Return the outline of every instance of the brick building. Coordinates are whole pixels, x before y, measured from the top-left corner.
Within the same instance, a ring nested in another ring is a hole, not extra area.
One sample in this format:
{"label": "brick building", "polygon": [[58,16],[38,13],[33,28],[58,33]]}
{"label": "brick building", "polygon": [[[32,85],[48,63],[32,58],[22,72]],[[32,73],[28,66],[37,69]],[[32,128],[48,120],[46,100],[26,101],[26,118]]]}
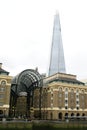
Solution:
{"label": "brick building", "polygon": [[10,75],[9,77],[9,72],[8,72],[3,69],[2,68],[2,63],[0,63],[0,117],[7,116],[9,115],[9,108],[10,94],[11,81],[12,77]]}
{"label": "brick building", "polygon": [[[58,120],[62,119],[62,120],[68,117],[72,117],[70,118],[77,117],[75,118],[87,116],[87,87],[84,83],[77,80],[75,75],[65,74],[61,73],[57,73],[57,74],[51,76],[44,79],[44,85],[41,92],[41,118],[44,119],[49,119]],[[39,96],[40,94],[38,90],[35,90],[35,96],[36,94],[34,102],[35,101],[34,105],[35,113],[38,113],[38,115],[40,111],[39,106]]]}

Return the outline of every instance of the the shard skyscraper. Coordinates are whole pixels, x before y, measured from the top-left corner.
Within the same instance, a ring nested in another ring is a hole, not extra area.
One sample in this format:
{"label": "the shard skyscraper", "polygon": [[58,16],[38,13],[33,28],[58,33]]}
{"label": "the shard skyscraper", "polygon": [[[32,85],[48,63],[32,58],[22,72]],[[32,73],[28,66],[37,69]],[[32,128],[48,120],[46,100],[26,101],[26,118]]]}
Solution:
{"label": "the shard skyscraper", "polygon": [[52,41],[51,51],[50,60],[49,71],[48,76],[50,76],[59,72],[60,73],[66,73],[65,63],[64,56],[63,46],[62,41],[61,32],[61,28],[60,23],[59,14],[56,14],[54,20],[53,36]]}

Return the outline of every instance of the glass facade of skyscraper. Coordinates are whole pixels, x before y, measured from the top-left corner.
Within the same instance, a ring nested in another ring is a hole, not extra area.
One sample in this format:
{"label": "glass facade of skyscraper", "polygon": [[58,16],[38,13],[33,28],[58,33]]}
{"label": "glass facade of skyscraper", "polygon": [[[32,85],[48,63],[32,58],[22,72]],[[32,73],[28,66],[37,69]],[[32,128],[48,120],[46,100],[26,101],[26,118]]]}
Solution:
{"label": "glass facade of skyscraper", "polygon": [[61,32],[61,28],[60,24],[59,15],[57,14],[56,13],[54,21],[53,36],[52,42],[51,53],[50,59],[49,74],[48,75],[50,76],[54,74],[59,72],[60,73],[66,73],[65,65],[64,54],[62,42]]}

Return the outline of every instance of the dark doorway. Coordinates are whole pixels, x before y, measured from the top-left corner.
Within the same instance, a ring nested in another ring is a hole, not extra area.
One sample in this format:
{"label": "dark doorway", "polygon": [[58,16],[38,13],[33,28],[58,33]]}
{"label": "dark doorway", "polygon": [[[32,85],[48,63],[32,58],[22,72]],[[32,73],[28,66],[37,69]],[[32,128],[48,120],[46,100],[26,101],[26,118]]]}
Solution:
{"label": "dark doorway", "polygon": [[50,116],[51,121],[53,118],[53,113],[51,111]]}
{"label": "dark doorway", "polygon": [[74,119],[74,113],[71,113],[71,119]]}
{"label": "dark doorway", "polygon": [[62,115],[61,111],[58,115],[58,119],[61,120],[62,120]]}
{"label": "dark doorway", "polygon": [[82,115],[83,116],[85,116],[84,112]]}
{"label": "dark doorway", "polygon": [[78,112],[77,115],[77,119],[80,119],[80,116],[79,118],[80,114]]}
{"label": "dark doorway", "polygon": [[86,118],[85,117],[85,113],[82,114],[82,119],[85,120]]}

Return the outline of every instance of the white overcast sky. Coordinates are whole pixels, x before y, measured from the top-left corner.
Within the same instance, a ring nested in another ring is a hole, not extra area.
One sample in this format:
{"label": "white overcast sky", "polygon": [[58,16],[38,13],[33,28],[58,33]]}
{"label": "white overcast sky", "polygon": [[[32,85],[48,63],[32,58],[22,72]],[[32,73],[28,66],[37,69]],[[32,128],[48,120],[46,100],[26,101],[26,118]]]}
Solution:
{"label": "white overcast sky", "polygon": [[40,73],[46,73],[49,71],[48,70],[50,51],[52,40],[54,16],[56,13],[56,11],[59,12],[61,27],[61,31],[64,50],[66,67],[67,73],[77,75],[77,78],[82,79],[86,79],[87,77],[87,0],[0,0],[0,62],[3,63],[3,69],[9,71],[11,76],[15,76],[16,75],[20,72],[26,69],[34,69],[38,67]]}

